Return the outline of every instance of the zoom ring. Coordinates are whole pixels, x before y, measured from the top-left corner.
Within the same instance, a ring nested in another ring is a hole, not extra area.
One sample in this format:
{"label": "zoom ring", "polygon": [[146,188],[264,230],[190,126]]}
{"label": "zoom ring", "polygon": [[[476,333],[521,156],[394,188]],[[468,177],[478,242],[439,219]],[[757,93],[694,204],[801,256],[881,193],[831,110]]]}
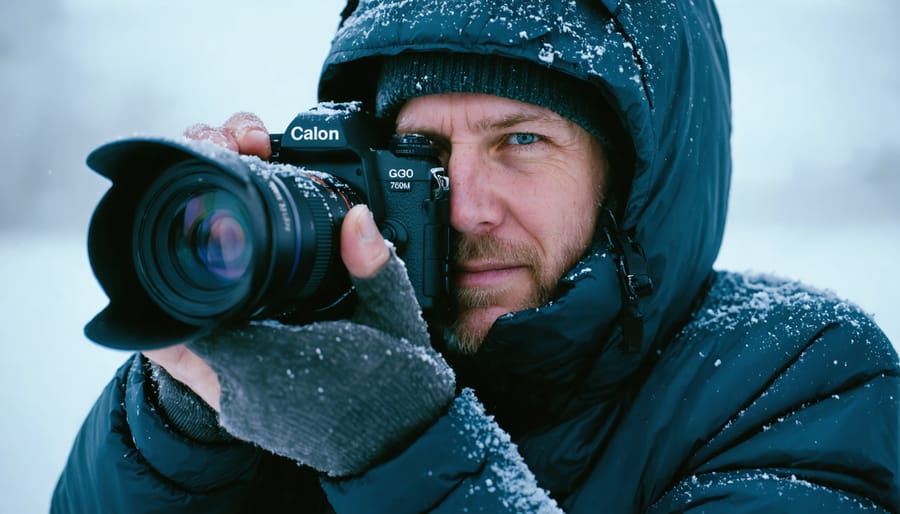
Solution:
{"label": "zoom ring", "polygon": [[310,210],[315,236],[313,260],[308,275],[308,279],[300,296],[312,295],[321,285],[327,274],[334,256],[334,242],[336,238],[335,231],[340,229],[333,225],[333,219],[328,206],[323,197],[323,203],[319,205],[310,203]]}

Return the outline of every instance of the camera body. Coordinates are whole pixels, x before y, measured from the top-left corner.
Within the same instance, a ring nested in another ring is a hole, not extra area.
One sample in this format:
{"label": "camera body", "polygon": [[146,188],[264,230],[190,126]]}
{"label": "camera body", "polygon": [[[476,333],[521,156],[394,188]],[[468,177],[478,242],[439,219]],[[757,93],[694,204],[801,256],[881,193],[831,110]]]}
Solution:
{"label": "camera body", "polygon": [[108,143],[91,152],[87,162],[92,169],[112,180],[112,185],[93,213],[89,230],[88,249],[91,266],[111,303],[84,327],[87,338],[106,346],[131,350],[163,347],[201,336],[222,325],[257,318],[277,318],[294,323],[346,317],[354,306],[352,287],[340,257],[339,238],[341,220],[354,204],[366,202],[383,234],[404,261],[419,304],[429,318],[446,308],[450,254],[449,181],[438,159],[438,150],[427,137],[413,134],[389,137],[390,131],[354,103],[328,104],[298,114],[283,133],[270,135],[273,152],[271,162],[241,155],[205,142],[134,138]]}

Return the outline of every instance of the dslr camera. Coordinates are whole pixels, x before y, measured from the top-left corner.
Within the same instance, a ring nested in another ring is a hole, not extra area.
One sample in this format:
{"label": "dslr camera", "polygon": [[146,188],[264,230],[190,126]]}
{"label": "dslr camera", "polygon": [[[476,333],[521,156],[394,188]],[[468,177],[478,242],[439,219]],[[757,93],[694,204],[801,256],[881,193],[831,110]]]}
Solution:
{"label": "dslr camera", "polygon": [[88,233],[88,254],[93,271],[109,299],[109,305],[85,326],[86,337],[104,346],[131,350],[163,347],[201,336],[222,325],[258,318],[277,318],[293,324],[349,316],[355,303],[351,282],[340,257],[339,236],[341,223],[347,211],[356,203],[367,203],[384,237],[392,242],[405,264],[418,301],[427,318],[444,308],[448,289],[449,249],[449,180],[438,159],[438,148],[423,135],[389,136],[390,131],[354,103],[324,103],[296,116],[283,134],[270,134],[274,156],[268,162],[203,142],[134,138],[111,142],[92,151],[86,163],[113,183],[94,211]]}

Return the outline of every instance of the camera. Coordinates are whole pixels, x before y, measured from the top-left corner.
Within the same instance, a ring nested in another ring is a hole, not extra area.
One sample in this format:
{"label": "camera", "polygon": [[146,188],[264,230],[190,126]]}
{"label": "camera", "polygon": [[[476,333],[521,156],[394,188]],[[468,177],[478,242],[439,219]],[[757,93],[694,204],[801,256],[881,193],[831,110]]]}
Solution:
{"label": "camera", "polygon": [[447,295],[450,245],[448,178],[438,159],[439,149],[425,136],[415,134],[395,135],[356,103],[323,103],[297,115],[282,134],[269,134],[274,156],[268,162],[204,142],[131,137],[96,148],[87,158],[88,166],[113,182],[93,213],[88,233],[88,254],[93,271],[110,303],[85,326],[86,337],[105,346],[129,350],[157,348],[191,340],[226,324],[273,317],[293,324],[346,317],[353,311],[354,295],[348,273],[341,262],[339,243],[340,224],[348,210],[357,203],[367,203],[384,237],[392,242],[404,262],[417,299],[427,318],[444,308]]}

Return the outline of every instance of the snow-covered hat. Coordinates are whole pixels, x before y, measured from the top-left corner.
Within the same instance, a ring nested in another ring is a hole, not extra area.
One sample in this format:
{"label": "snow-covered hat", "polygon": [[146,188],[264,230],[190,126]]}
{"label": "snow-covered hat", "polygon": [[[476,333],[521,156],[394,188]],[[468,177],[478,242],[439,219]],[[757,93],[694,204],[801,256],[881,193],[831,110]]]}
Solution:
{"label": "snow-covered hat", "polygon": [[416,97],[434,94],[457,92],[462,93],[484,93],[520,101],[546,108],[578,124],[603,144],[611,159],[618,130],[617,118],[605,103],[593,101],[599,94],[594,86],[558,71],[531,62],[493,55],[483,55],[435,52],[431,53],[404,53],[384,59],[378,79],[375,101],[376,116],[393,119],[407,100]]}

